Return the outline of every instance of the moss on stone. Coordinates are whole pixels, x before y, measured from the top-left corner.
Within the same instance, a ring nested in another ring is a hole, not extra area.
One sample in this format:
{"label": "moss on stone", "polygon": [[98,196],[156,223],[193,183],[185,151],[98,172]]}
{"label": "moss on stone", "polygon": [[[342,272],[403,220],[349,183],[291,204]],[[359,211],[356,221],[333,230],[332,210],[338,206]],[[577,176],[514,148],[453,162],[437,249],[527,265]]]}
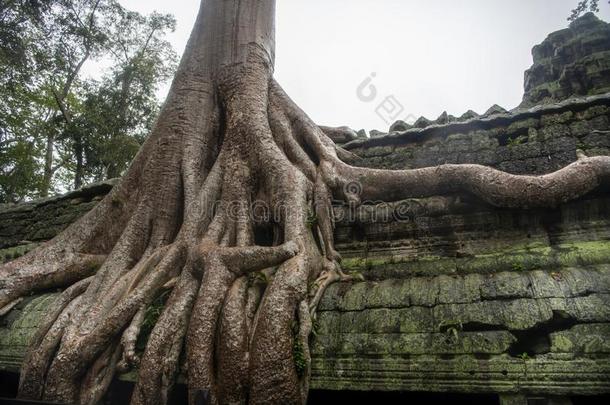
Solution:
{"label": "moss on stone", "polygon": [[365,278],[375,280],[389,278],[396,278],[418,276],[432,276],[444,274],[492,273],[504,271],[528,271],[540,269],[557,269],[576,266],[586,266],[606,263],[610,263],[610,241],[606,240],[574,242],[551,246],[535,243],[526,248],[518,248],[510,247],[502,251],[462,258],[453,257],[425,256],[414,260],[410,257],[384,256],[376,256],[367,258],[357,257],[344,259],[342,265],[345,270],[361,272]]}
{"label": "moss on stone", "polygon": [[13,247],[0,250],[0,263],[5,263],[18,258],[24,255],[35,248],[39,244],[33,243],[25,244]]}

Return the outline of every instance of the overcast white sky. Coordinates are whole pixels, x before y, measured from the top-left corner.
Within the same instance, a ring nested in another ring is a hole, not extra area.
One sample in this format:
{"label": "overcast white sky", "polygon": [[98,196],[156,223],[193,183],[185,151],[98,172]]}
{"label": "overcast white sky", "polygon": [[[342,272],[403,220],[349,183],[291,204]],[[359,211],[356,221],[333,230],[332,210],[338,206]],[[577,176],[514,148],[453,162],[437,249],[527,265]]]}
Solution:
{"label": "overcast white sky", "polygon": [[[405,108],[400,117],[423,115],[433,120],[444,111],[457,116],[469,109],[482,113],[495,103],[509,109],[520,104],[523,90],[523,72],[532,64],[531,47],[542,41],[548,33],[568,26],[566,19],[579,0],[281,0],[277,0],[277,21],[276,78],[294,100],[319,124],[359,128],[387,130],[388,126],[375,110],[389,96]],[[200,0],[119,0],[125,7],[145,13],[155,10],[176,15],[179,27],[170,38],[178,53],[182,53],[192,26]],[[368,85],[357,96],[357,89],[373,72],[376,76],[370,81],[378,93],[373,98]],[[599,17],[610,22],[610,6],[603,0]],[[395,113],[380,114],[388,118]],[[88,70],[100,69],[92,66]]]}

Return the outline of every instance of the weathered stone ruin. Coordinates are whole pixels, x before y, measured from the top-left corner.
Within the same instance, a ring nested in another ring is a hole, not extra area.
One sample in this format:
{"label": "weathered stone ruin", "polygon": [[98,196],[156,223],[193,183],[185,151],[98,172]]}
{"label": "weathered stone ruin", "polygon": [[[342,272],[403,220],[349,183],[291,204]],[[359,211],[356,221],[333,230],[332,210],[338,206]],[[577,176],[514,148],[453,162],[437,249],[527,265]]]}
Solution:
{"label": "weathered stone ruin", "polygon": [[538,104],[562,100],[574,96],[580,96],[598,94],[610,91],[610,25],[600,20],[593,13],[589,13],[571,23],[569,28],[552,33],[540,44],[534,47],[532,51],[534,62],[533,66],[525,72],[525,93],[523,99],[522,106],[530,106]]}
{"label": "weathered stone ruin", "polygon": [[[368,203],[354,212],[337,206],[336,245],[344,257],[344,270],[361,272],[366,281],[334,284],[329,288],[320,304],[313,348],[312,402],[335,391],[418,392],[498,395],[503,404],[584,402],[610,393],[610,189],[600,189],[584,197],[553,209],[524,210],[496,209],[467,194],[408,200],[390,204]],[[534,48],[534,65],[526,74],[526,92],[522,108],[508,112],[498,108],[482,116],[470,115],[396,130],[387,136],[349,141],[342,146],[358,157],[348,163],[369,167],[395,169],[427,167],[447,163],[479,163],[517,174],[542,174],[552,172],[576,160],[579,152],[591,156],[610,154],[610,28],[588,14],[566,29],[550,35],[544,43]],[[104,183],[51,199],[0,208],[0,260],[9,261],[49,239],[93,207],[110,189],[113,183]],[[14,381],[28,344],[47,305],[57,294],[52,292],[27,298],[0,321],[0,368],[4,381]],[[12,388],[6,383],[0,396],[9,395]]]}

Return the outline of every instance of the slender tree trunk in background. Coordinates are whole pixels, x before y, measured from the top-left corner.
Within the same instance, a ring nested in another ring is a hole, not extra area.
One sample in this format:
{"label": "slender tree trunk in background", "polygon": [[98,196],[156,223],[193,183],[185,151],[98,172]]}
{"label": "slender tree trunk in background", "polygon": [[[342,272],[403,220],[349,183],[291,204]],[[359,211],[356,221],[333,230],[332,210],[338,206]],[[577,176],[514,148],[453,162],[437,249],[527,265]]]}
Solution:
{"label": "slender tree trunk in background", "polygon": [[104,180],[108,180],[116,178],[120,175],[120,173],[117,169],[117,165],[112,162],[111,162],[106,165],[106,171],[105,169],[106,174],[103,177]]}
{"label": "slender tree trunk in background", "polygon": [[45,159],[44,166],[43,185],[40,193],[42,197],[47,197],[49,193],[51,187],[53,174],[53,163],[54,143],[55,137],[53,133],[49,133],[46,138]]}
{"label": "slender tree trunk in background", "polygon": [[[67,127],[71,126],[72,120],[70,106],[66,100],[69,95],[73,85],[85,63],[90,59],[92,45],[91,38],[94,34],[95,18],[101,0],[95,0],[90,14],[87,20],[87,27],[80,27],[87,31],[87,36],[83,41],[84,53],[80,59],[73,65],[69,62],[68,65],[73,68],[66,72],[65,81],[60,91],[53,89],[53,94],[57,107],[63,118]],[[48,196],[49,191],[51,188],[54,172],[60,167],[53,168],[53,159],[55,135],[47,135],[47,141],[43,184],[43,188],[40,194],[44,197]],[[80,143],[81,154],[76,153],[77,165],[74,182],[75,189],[79,188],[82,184],[83,173],[82,156],[82,139],[74,141]],[[78,145],[74,147],[78,149]]]}
{"label": "slender tree trunk in background", "polygon": [[79,134],[74,137],[74,152],[76,160],[76,164],[74,176],[74,190],[80,189],[83,185],[84,171],[84,152],[83,147],[82,136]]}
{"label": "slender tree trunk in background", "polygon": [[[121,94],[116,107],[117,116],[113,123],[113,127],[110,133],[110,145],[115,145],[114,141],[120,137],[121,133],[125,131],[126,127],[127,113],[131,88],[134,80],[133,72],[134,68],[131,65],[132,61],[128,61],[128,65],[123,74],[121,88]],[[102,179],[110,180],[119,177],[121,174],[121,169],[117,163],[113,156],[109,156],[105,165],[105,172]]]}
{"label": "slender tree trunk in background", "polygon": [[[68,287],[50,309],[33,340],[22,368],[19,397],[71,403],[96,404],[103,396],[116,373],[138,368],[138,377],[132,398],[132,404],[166,404],[184,353],[190,404],[202,403],[299,404],[306,402],[310,370],[309,337],[317,305],[328,284],[351,278],[341,272],[340,255],[334,250],[331,202],[333,198],[356,207],[362,200],[395,200],[467,190],[493,205],[512,207],[554,206],[595,189],[610,172],[610,157],[584,158],[557,172],[543,176],[516,176],[478,165],[447,165],[416,170],[390,171],[351,167],[338,159],[339,148],[290,99],[273,78],[275,1],[271,0],[204,0],[167,100],[150,135],[119,184],[92,211],[46,245],[0,268],[0,309],[23,295],[49,288]],[[134,349],[148,306],[167,290],[170,295],[140,357]],[[256,246],[255,234],[274,228],[272,246]],[[251,211],[262,204],[275,214],[263,220]]]}

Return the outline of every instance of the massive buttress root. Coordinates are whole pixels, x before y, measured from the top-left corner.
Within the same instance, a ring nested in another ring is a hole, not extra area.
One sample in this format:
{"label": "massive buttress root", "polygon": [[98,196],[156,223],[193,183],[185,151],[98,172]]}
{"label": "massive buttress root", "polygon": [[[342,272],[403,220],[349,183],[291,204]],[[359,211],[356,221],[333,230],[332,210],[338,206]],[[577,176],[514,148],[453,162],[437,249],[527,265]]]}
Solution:
{"label": "massive buttress root", "polygon": [[[511,207],[555,206],[591,191],[610,175],[610,157],[582,158],[562,170],[543,176],[516,176],[478,165],[448,165],[414,170],[390,171],[353,167],[341,161],[342,150],[296,106],[273,79],[273,0],[205,0],[167,101],[153,131],[121,181],[97,207],[56,238],[27,255],[0,268],[0,312],[23,295],[52,288],[66,288],[43,320],[22,367],[20,397],[71,403],[98,404],[116,373],[138,368],[138,378],[132,397],[133,404],[165,404],[179,371],[186,373],[190,402],[271,404],[306,403],[310,371],[309,338],[316,307],[326,287],[332,282],[352,279],[341,272],[340,257],[333,244],[332,200],[355,206],[366,201],[394,200],[463,191],[472,193],[493,205]],[[136,345],[153,303],[163,301],[163,308],[141,353]]]}

